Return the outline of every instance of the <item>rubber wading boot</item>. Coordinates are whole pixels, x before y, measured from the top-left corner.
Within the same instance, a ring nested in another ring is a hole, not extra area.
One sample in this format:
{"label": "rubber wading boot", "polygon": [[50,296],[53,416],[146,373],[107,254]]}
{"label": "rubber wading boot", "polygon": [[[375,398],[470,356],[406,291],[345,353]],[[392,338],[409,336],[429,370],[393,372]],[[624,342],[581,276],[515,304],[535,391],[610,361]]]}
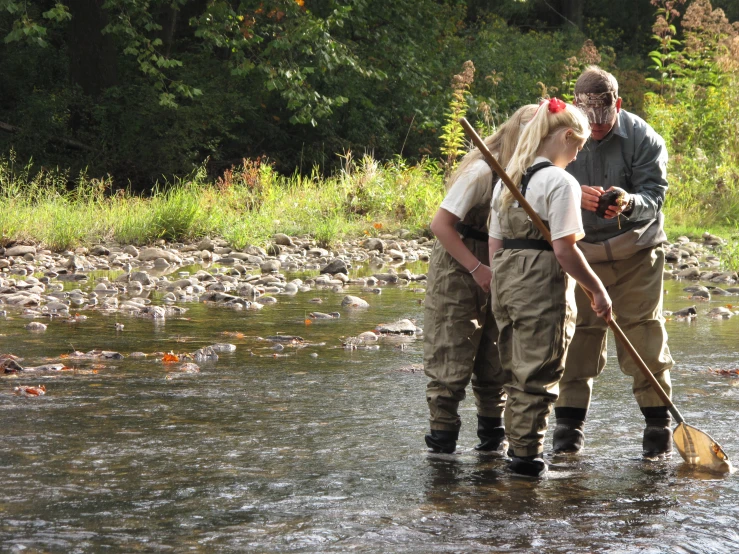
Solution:
{"label": "rubber wading boot", "polygon": [[541,477],[547,473],[548,467],[541,454],[536,455],[521,457],[513,456],[509,465],[509,469],[515,473],[522,475],[533,477]]}
{"label": "rubber wading boot", "polygon": [[671,418],[669,413],[667,407],[645,407],[647,408],[640,408],[645,417],[646,425],[643,436],[643,457],[647,459],[667,459],[671,458],[673,449],[673,432],[671,428]]}
{"label": "rubber wading boot", "polygon": [[431,430],[430,433],[425,435],[425,442],[431,452],[438,453],[453,453],[456,448],[456,442],[458,438],[458,430],[453,431]]}
{"label": "rubber wading boot", "polygon": [[553,451],[558,454],[569,453],[577,453],[581,451],[584,446],[585,440],[583,430],[584,420],[565,418],[557,418],[556,422],[556,426],[553,432]]}
{"label": "rubber wading boot", "polygon": [[479,444],[475,446],[475,450],[482,452],[494,452],[503,455],[509,446],[505,436],[505,430],[502,417],[489,417],[477,415],[478,421],[477,434],[480,440]]}

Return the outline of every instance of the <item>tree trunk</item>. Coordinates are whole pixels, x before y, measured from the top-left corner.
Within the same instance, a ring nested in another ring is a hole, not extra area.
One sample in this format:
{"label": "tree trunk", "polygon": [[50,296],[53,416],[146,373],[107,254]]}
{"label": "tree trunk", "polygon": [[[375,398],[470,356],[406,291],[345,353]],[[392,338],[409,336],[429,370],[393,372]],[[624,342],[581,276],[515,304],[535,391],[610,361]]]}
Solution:
{"label": "tree trunk", "polygon": [[111,36],[102,34],[103,29],[107,24],[107,16],[102,7],[104,0],[68,0],[67,4],[72,16],[69,27],[70,36],[68,41],[70,78],[72,83],[80,86],[84,93],[94,98],[99,96],[104,90],[116,84],[117,76],[116,52]]}
{"label": "tree trunk", "polygon": [[562,0],[562,13],[563,17],[576,25],[581,31],[583,28],[583,20],[584,0]]}
{"label": "tree trunk", "polygon": [[171,54],[173,42],[177,25],[179,10],[176,6],[168,6],[162,19],[162,29],[161,33],[164,46],[164,53],[165,57],[169,57]]}

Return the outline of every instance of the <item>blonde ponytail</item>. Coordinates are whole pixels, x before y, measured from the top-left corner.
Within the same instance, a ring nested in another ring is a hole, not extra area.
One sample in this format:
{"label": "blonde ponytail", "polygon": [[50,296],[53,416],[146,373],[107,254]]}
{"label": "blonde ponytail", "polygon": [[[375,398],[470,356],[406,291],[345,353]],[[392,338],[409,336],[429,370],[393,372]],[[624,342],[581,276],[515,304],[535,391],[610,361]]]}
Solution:
{"label": "blonde ponytail", "polygon": [[[520,188],[521,181],[527,170],[533,163],[543,143],[561,131],[571,129],[578,140],[586,140],[590,134],[589,124],[587,118],[583,112],[573,105],[565,103],[555,98],[551,100],[546,100],[541,103],[534,116],[524,129],[519,139],[518,144],[506,168],[508,174],[515,186]],[[496,210],[507,210],[515,200],[512,193],[504,186],[501,192]]]}
{"label": "blonde ponytail", "polygon": [[[494,134],[484,139],[486,146],[496,158],[502,167],[506,166],[515,150],[521,130],[532,118],[537,108],[535,104],[521,106],[505,123],[503,123]],[[485,158],[478,148],[474,148],[463,157],[459,165],[446,182],[447,191],[461,175],[468,171],[471,164]]]}

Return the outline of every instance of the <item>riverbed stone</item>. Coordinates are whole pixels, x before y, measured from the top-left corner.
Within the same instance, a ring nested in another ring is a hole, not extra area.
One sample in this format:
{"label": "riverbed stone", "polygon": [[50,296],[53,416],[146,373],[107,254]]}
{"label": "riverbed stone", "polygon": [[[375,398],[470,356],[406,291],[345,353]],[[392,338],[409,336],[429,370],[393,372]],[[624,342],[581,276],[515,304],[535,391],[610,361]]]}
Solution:
{"label": "riverbed stone", "polygon": [[145,286],[153,284],[151,278],[146,272],[141,271],[138,271],[131,274],[129,280],[133,282],[138,282]]}
{"label": "riverbed stone", "polygon": [[342,307],[349,308],[369,308],[370,304],[366,301],[358,297],[350,295],[346,295],[342,301]]}
{"label": "riverbed stone", "polygon": [[346,263],[341,258],[335,258],[327,264],[320,269],[320,274],[329,274],[333,275],[339,273],[348,274],[348,269]]}
{"label": "riverbed stone", "polygon": [[680,271],[677,276],[684,279],[692,279],[697,280],[700,276],[700,270],[696,267],[690,267]]}
{"label": "riverbed stone", "polygon": [[279,233],[272,236],[272,240],[276,245],[287,246],[291,247],[295,245],[292,239],[286,234]]}
{"label": "riverbed stone", "polygon": [[268,260],[260,265],[260,269],[264,272],[276,272],[281,268],[281,264],[279,260]]}
{"label": "riverbed stone", "polygon": [[376,326],[376,331],[381,334],[392,334],[415,335],[418,330],[415,324],[408,319],[402,319],[389,324],[380,324]]}
{"label": "riverbed stone", "polygon": [[23,256],[29,254],[36,255],[36,247],[27,245],[17,245],[6,249],[5,254],[6,257]]}
{"label": "riverbed stone", "polygon": [[159,258],[161,258],[172,264],[181,264],[182,260],[176,253],[160,248],[152,247],[143,249],[139,254],[138,259],[141,261],[153,261]]}
{"label": "riverbed stone", "polygon": [[385,249],[385,245],[384,241],[378,238],[372,237],[365,240],[362,244],[363,248],[368,251],[377,251],[383,253]]}

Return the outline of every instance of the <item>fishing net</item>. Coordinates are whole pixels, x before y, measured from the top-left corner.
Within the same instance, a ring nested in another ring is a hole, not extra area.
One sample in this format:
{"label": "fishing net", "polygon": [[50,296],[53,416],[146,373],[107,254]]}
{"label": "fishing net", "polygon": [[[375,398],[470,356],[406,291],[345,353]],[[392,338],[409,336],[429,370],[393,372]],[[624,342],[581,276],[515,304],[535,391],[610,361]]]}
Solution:
{"label": "fishing net", "polygon": [[728,457],[720,445],[713,440],[708,434],[694,427],[683,422],[675,428],[673,436],[674,442],[680,454],[686,463],[702,467],[711,471],[722,473],[732,473],[734,470]]}

